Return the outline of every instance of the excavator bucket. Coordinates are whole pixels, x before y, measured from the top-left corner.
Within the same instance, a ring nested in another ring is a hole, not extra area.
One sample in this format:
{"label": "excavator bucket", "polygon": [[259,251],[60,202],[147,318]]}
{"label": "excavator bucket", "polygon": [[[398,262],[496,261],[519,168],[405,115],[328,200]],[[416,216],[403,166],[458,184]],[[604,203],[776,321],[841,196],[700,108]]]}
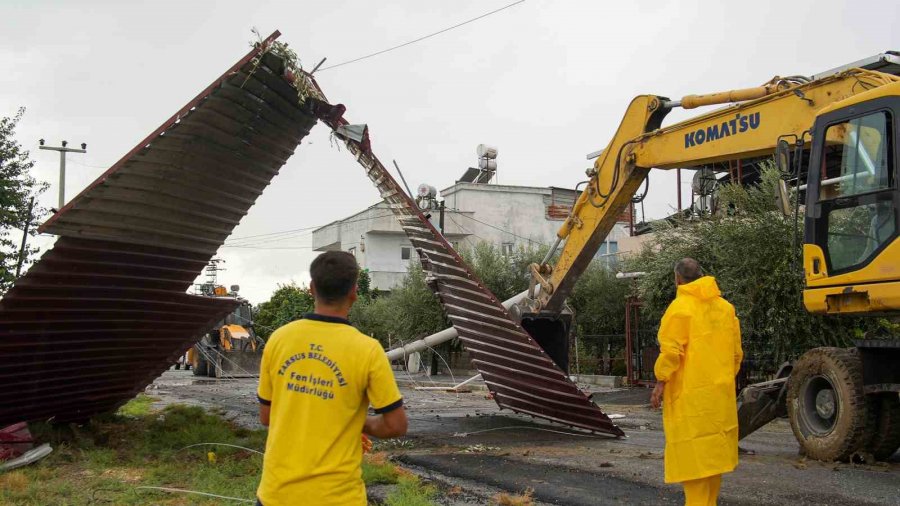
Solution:
{"label": "excavator bucket", "polygon": [[[457,253],[421,212],[372,152],[367,128],[348,128],[349,123],[343,119],[344,105],[330,105],[313,78],[307,76],[308,82],[300,88],[309,108],[343,140],[392,210],[420,256],[429,286],[437,293],[448,316],[497,403],[500,407],[578,428],[615,436],[625,435],[570,379],[565,371],[524,327],[512,318],[507,310],[468,267]],[[535,322],[537,336],[557,345],[561,328],[541,329],[547,323]]]}

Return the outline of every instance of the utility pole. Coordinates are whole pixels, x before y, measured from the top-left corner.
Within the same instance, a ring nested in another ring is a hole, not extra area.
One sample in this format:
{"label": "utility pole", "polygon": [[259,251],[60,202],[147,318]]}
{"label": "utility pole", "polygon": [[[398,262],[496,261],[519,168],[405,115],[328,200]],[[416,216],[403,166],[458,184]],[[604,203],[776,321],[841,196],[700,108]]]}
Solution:
{"label": "utility pole", "polygon": [[439,204],[439,225],[441,236],[445,235],[445,224],[444,220],[445,216],[445,203],[443,199]]}
{"label": "utility pole", "polygon": [[32,221],[34,201],[33,195],[30,200],[27,215],[24,223],[22,240],[18,256],[15,276],[18,280],[25,257],[25,250],[31,221]]}
{"label": "utility pole", "polygon": [[57,151],[60,153],[60,165],[59,188],[59,201],[58,210],[61,210],[65,204],[65,178],[66,154],[70,152],[79,153],[86,153],[86,143],[81,143],[81,149],[67,147],[68,142],[64,139],[59,147],[47,146],[44,145],[45,143],[44,139],[39,139],[39,149]]}

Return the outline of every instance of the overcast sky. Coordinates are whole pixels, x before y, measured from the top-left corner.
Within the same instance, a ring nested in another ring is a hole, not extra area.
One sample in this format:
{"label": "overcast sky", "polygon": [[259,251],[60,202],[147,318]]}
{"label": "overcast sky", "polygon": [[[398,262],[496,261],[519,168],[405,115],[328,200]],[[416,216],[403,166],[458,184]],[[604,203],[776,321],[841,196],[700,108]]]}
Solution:
{"label": "overcast sky", "polygon": [[[369,124],[375,151],[385,163],[397,158],[411,186],[425,182],[444,189],[474,163],[478,143],[497,145],[500,183],[571,187],[583,179],[587,153],[604,148],[633,95],[650,93],[673,97],[757,85],[776,75],[812,74],[899,46],[900,1],[765,1],[743,2],[640,1],[624,2],[528,0],[502,12],[422,42],[370,59],[316,74],[330,100],[347,104],[349,121]],[[436,31],[512,2],[508,0],[457,2],[432,0],[372,1],[89,1],[68,2],[0,0],[0,63],[0,115],[11,116],[20,105],[29,108],[18,130],[19,141],[32,150],[38,178],[52,183],[42,204],[56,206],[58,154],[37,150],[38,138],[88,145],[87,155],[69,155],[67,186],[71,198],[248,51],[251,26],[265,35],[278,28],[308,69],[327,56],[326,67]],[[318,125],[232,235],[238,237],[320,225],[351,214],[377,201],[379,196],[350,155],[331,146],[324,126]],[[278,283],[307,282],[311,235],[307,232],[254,247],[299,249],[222,248],[219,254],[226,262],[220,282],[239,285],[254,304],[266,300]],[[647,218],[663,217],[675,204],[674,174],[654,172],[647,204]],[[686,117],[682,111],[674,111],[667,123]]]}

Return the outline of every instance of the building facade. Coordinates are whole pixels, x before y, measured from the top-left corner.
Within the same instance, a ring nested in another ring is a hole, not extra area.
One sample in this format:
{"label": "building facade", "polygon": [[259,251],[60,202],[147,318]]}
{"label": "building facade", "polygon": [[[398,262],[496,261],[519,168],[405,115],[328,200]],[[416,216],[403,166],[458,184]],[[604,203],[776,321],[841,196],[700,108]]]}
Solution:
{"label": "building facade", "polygon": [[[480,241],[495,245],[503,254],[512,255],[522,248],[549,246],[555,240],[557,231],[567,216],[578,194],[570,189],[459,182],[440,191],[444,206],[443,234],[456,249],[472,247]],[[404,232],[386,204],[380,203],[313,231],[312,243],[315,251],[343,250],[354,253],[361,267],[369,270],[373,289],[387,291],[401,283],[411,262],[419,262],[416,254]],[[614,261],[619,239],[628,235],[627,224],[618,223],[598,253],[599,257]],[[426,212],[435,228],[440,229],[440,210],[431,209]]]}

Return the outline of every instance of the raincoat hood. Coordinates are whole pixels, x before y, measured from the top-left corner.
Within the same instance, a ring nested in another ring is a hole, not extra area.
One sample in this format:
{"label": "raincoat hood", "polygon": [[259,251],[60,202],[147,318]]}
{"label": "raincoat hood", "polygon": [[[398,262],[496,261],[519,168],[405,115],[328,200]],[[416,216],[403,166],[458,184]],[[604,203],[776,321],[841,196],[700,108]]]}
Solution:
{"label": "raincoat hood", "polygon": [[704,276],[692,282],[678,286],[677,291],[678,294],[686,294],[694,296],[702,300],[712,299],[721,296],[721,293],[714,277],[710,276]]}

